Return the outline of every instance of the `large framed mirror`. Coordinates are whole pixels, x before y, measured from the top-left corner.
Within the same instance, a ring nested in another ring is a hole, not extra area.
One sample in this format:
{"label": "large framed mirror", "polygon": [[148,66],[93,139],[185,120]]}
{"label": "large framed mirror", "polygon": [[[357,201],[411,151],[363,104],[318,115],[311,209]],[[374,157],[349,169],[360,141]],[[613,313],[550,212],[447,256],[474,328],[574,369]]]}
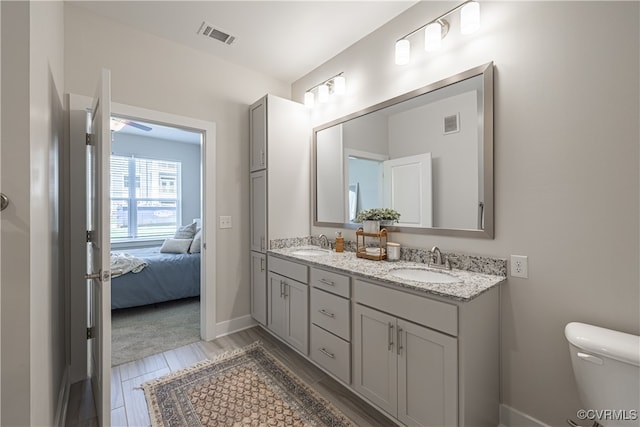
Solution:
{"label": "large framed mirror", "polygon": [[353,221],[359,211],[379,207],[393,208],[401,214],[400,220],[389,231],[472,237],[494,238],[493,181],[493,62],[474,68],[313,129],[314,161],[313,182],[314,186],[313,209],[315,226],[354,228],[361,226]]}

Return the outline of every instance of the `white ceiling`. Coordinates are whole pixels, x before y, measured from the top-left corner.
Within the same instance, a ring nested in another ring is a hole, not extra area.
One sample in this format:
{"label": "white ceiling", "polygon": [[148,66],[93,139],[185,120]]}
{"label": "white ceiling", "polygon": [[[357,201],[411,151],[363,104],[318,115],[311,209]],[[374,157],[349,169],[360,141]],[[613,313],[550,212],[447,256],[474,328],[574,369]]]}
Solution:
{"label": "white ceiling", "polygon": [[[119,22],[216,56],[273,77],[286,83],[292,83],[378,28],[417,2],[413,0],[308,1],[304,0],[292,1],[151,1],[71,1],[76,5]],[[203,20],[236,37],[235,41],[231,46],[197,34]]]}

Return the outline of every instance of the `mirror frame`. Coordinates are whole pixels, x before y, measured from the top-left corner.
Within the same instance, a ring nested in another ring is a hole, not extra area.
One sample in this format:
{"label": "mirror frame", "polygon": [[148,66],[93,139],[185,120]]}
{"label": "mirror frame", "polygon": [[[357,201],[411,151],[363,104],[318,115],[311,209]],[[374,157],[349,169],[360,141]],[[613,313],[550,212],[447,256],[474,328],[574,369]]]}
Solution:
{"label": "mirror frame", "polygon": [[484,229],[421,228],[394,226],[385,227],[391,232],[404,232],[416,234],[423,234],[494,239],[494,113],[493,100],[494,96],[493,83],[493,61],[406,93],[314,128],[313,133],[312,168],[312,188],[313,192],[312,205],[313,225],[319,227],[338,227],[348,229],[356,229],[361,225],[354,223],[343,223],[319,222],[317,216],[317,132],[399,103],[479,75],[483,75],[483,152],[484,202]]}

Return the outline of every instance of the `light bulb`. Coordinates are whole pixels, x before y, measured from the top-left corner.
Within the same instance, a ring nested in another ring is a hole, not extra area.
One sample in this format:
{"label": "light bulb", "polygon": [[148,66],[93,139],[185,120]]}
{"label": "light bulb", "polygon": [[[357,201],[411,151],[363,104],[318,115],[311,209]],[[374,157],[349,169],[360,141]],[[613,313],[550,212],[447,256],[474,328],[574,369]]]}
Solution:
{"label": "light bulb", "polygon": [[410,59],[410,44],[409,40],[405,39],[400,39],[402,40],[397,41],[395,47],[395,65],[405,65],[409,63]]}
{"label": "light bulb", "polygon": [[480,28],[480,6],[478,2],[472,1],[463,6],[461,10],[461,33],[465,35],[470,34],[476,31]]}
{"label": "light bulb", "polygon": [[333,81],[334,85],[334,93],[337,95],[344,95],[346,91],[346,80],[344,76],[340,75],[335,77]]}
{"label": "light bulb", "polygon": [[328,101],[329,97],[329,88],[327,84],[321,84],[318,88],[318,98],[319,102],[323,103]]}
{"label": "light bulb", "polygon": [[441,40],[442,28],[440,23],[436,22],[426,25],[425,32],[425,51],[434,51],[439,49],[441,45]]}
{"label": "light bulb", "polygon": [[309,91],[307,92],[305,92],[304,99],[304,105],[309,108],[312,108],[315,104],[315,97],[313,93]]}

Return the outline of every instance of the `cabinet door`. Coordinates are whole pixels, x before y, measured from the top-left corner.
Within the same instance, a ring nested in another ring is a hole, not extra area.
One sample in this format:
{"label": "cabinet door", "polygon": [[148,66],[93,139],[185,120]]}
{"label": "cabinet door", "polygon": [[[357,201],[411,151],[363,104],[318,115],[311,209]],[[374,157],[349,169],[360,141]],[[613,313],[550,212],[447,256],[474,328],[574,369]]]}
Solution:
{"label": "cabinet door", "polygon": [[396,335],[396,321],[394,317],[358,304],[354,304],[354,340],[352,344],[354,349],[353,354],[353,384],[356,390],[393,416],[397,415],[397,372]]}
{"label": "cabinet door", "polygon": [[398,319],[397,324],[398,329],[397,333],[398,375],[398,419],[408,426],[457,426],[457,360],[457,339],[412,323]]}
{"label": "cabinet door", "polygon": [[286,301],[287,310],[286,333],[284,337],[292,346],[304,354],[308,355],[308,337],[309,333],[308,296],[309,291],[307,285],[290,279],[285,279],[285,293],[284,297]]}
{"label": "cabinet door", "polygon": [[286,308],[284,294],[286,285],[285,284],[285,278],[269,271],[267,285],[267,327],[279,336],[283,338],[285,337],[286,325]]}
{"label": "cabinet door", "polygon": [[250,180],[250,190],[251,204],[250,209],[251,221],[250,225],[251,243],[251,250],[258,252],[266,252],[267,238],[267,182],[266,171],[251,173]]}
{"label": "cabinet door", "polygon": [[266,254],[251,251],[251,314],[254,319],[263,325],[267,325],[267,287],[266,264]]}
{"label": "cabinet door", "polygon": [[264,97],[250,107],[250,171],[255,171],[267,168],[266,167],[267,127],[267,98]]}

